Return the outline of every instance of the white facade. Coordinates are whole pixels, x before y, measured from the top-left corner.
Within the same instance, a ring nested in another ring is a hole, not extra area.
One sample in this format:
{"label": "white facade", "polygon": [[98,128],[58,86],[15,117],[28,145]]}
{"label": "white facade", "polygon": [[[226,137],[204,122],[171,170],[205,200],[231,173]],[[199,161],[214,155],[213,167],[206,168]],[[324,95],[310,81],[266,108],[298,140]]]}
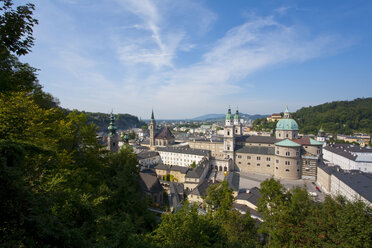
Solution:
{"label": "white facade", "polygon": [[190,165],[194,162],[197,164],[203,160],[203,159],[209,157],[205,155],[199,155],[188,153],[186,151],[183,153],[167,151],[162,151],[158,150],[161,160],[161,162],[166,165],[173,165],[186,167],[190,167]]}
{"label": "white facade", "polygon": [[341,167],[341,169],[346,170],[359,170],[368,173],[372,173],[372,153],[352,153],[356,156],[355,160],[353,160],[343,156],[327,150],[328,149],[323,149],[323,158],[328,161],[332,163]]}
{"label": "white facade", "polygon": [[342,181],[338,179],[335,175],[331,175],[331,192],[330,192],[332,196],[336,196],[339,195],[343,196],[350,201],[353,201],[360,200],[370,205],[372,203],[370,202],[359,194],[346,184]]}

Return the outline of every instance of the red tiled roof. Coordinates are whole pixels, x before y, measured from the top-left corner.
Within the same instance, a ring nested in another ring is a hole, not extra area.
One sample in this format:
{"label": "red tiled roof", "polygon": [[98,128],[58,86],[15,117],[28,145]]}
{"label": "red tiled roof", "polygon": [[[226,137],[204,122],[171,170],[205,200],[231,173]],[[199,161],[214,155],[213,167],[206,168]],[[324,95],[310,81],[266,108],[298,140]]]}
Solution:
{"label": "red tiled roof", "polygon": [[300,138],[294,139],[291,140],[301,145],[311,145],[310,140],[310,138],[308,137],[304,137]]}

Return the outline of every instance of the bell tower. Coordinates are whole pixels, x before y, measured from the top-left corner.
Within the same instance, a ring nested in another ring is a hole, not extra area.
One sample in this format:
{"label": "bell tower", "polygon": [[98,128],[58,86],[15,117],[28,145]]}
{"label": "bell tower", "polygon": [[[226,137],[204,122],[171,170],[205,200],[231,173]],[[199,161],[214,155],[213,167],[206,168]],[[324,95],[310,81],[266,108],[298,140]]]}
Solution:
{"label": "bell tower", "polygon": [[226,116],[224,131],[224,148],[225,158],[234,160],[235,137],[234,130],[234,126],[233,119],[231,113],[231,109],[229,106],[228,112]]}
{"label": "bell tower", "polygon": [[154,113],[152,109],[152,111],[151,118],[149,126],[150,138],[150,146],[151,148],[155,146],[155,131],[156,123],[154,117]]}
{"label": "bell tower", "polygon": [[118,144],[119,142],[119,136],[117,133],[117,128],[115,125],[115,118],[112,112],[111,111],[110,119],[110,123],[108,129],[109,133],[108,131],[107,147],[110,152],[118,152],[119,148]]}

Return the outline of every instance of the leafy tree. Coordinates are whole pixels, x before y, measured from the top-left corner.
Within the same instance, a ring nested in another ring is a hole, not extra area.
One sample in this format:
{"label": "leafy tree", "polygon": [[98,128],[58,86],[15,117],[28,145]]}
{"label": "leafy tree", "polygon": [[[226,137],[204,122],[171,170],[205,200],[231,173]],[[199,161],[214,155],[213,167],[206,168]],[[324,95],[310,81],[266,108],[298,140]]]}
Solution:
{"label": "leafy tree", "polygon": [[197,165],[195,161],[190,165],[191,169],[194,169]]}
{"label": "leafy tree", "polygon": [[0,0],[0,9],[1,13],[0,18],[0,50],[5,50],[16,53],[18,55],[24,55],[28,53],[33,45],[34,37],[33,39],[32,33],[34,25],[39,23],[35,18],[31,17],[36,6],[30,3],[23,5],[18,6],[16,9],[13,9],[13,4],[11,0]]}
{"label": "leafy tree", "polygon": [[163,214],[162,217],[161,222],[158,227],[150,237],[153,243],[158,247],[191,247],[189,248],[198,247],[222,247],[223,241],[221,238],[219,227],[215,225],[205,216],[199,214],[196,205],[190,205],[186,202],[180,210],[174,214],[170,213]]}
{"label": "leafy tree", "polygon": [[226,211],[231,209],[233,201],[232,189],[228,186],[228,182],[225,180],[221,182],[222,183],[212,185],[207,188],[207,193],[206,191],[207,196],[205,198],[205,202],[207,206],[209,209],[218,211],[222,213],[226,212]]}

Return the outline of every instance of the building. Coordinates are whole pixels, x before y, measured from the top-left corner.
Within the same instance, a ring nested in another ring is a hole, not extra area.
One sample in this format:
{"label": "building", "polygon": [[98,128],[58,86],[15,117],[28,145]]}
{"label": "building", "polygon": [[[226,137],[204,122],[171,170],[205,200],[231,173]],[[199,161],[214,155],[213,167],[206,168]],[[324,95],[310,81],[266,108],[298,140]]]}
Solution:
{"label": "building", "polygon": [[270,122],[279,121],[282,117],[280,113],[274,113],[265,119],[268,119],[266,120]]}
{"label": "building", "polygon": [[163,203],[163,199],[164,191],[156,175],[151,173],[147,173],[141,172],[139,174],[139,181],[143,192],[151,199],[153,204],[160,205],[164,204]]}
{"label": "building", "polygon": [[230,107],[226,116],[223,141],[217,141],[195,140],[189,142],[190,147],[197,149],[211,150],[211,163],[217,171],[229,171],[236,170],[244,172],[252,172],[272,175],[277,178],[290,179],[310,178],[315,179],[317,165],[322,159],[322,143],[308,137],[299,138],[298,133],[299,128],[297,122],[291,118],[290,112],[286,109],[283,117],[277,122],[275,136],[242,135],[238,110],[233,119]]}
{"label": "building", "polygon": [[110,118],[110,123],[108,129],[107,148],[110,152],[118,152],[119,150],[119,136],[117,132],[117,128],[115,125],[115,118],[113,114],[114,113],[111,113]]}
{"label": "building", "polygon": [[358,170],[369,173],[372,173],[372,148],[360,147],[355,145],[345,144],[331,144],[324,147],[323,151],[323,155],[324,159],[334,164],[340,166],[344,170]]}
{"label": "building", "polygon": [[160,163],[161,160],[160,157],[159,153],[155,151],[142,151],[137,154],[137,157],[139,165],[149,168],[150,167]]}
{"label": "building", "polygon": [[194,164],[199,164],[202,160],[207,159],[209,160],[210,156],[210,151],[208,150],[194,149],[186,147],[161,147],[157,148],[157,150],[161,158],[161,162],[166,165],[172,165],[190,167],[191,164],[196,163]]}
{"label": "building", "polygon": [[317,180],[316,182],[324,192],[334,196],[340,195],[351,201],[360,200],[370,205],[372,204],[372,174],[366,173],[359,171],[343,171],[340,167],[336,166],[328,166],[323,164],[319,165],[317,173]]}
{"label": "building", "polygon": [[163,127],[160,131],[156,131],[156,122],[154,117],[154,113],[152,110],[151,118],[149,126],[150,136],[150,147],[153,148],[156,146],[166,146],[171,145],[175,143],[175,138],[167,126]]}

